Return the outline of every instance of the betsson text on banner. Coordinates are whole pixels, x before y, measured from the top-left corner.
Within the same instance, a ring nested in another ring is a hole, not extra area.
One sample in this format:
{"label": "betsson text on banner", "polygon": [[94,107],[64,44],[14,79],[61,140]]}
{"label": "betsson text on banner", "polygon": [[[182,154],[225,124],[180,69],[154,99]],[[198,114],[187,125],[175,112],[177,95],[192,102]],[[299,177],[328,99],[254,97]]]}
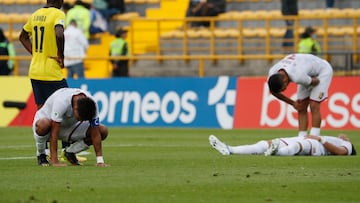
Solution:
{"label": "betsson text on banner", "polygon": [[[266,82],[266,78],[239,78],[237,82],[237,88],[235,109],[234,116],[234,128],[296,128],[298,124],[297,121],[297,113],[293,107],[277,99],[270,94]],[[322,127],[328,129],[356,129],[360,128],[360,88],[356,85],[360,83],[360,77],[334,77],[330,86],[329,93],[329,97],[322,105],[322,114],[323,120]],[[285,95],[295,98],[296,92],[296,86],[292,84],[285,91]]]}

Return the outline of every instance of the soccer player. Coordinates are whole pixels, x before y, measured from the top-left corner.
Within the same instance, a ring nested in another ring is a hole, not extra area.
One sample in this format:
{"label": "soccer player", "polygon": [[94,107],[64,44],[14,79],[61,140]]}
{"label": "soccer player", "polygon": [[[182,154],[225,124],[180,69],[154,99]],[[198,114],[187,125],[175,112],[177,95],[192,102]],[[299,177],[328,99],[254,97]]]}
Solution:
{"label": "soccer player", "polygon": [[[325,60],[310,54],[292,54],[288,55],[270,68],[268,76],[268,84],[270,92],[277,98],[293,106],[298,111],[298,121],[299,129],[298,136],[303,136],[307,135],[308,125],[308,116],[307,109],[310,105],[312,120],[312,126],[309,134],[314,135],[320,135],[321,119],[320,103],[328,97],[328,89],[332,79],[333,71],[331,65]],[[297,101],[295,101],[281,93],[286,89],[290,82],[293,82],[297,84]]]}
{"label": "soccer player", "polygon": [[213,135],[209,135],[209,141],[211,146],[223,155],[253,155],[264,154],[265,156],[276,155],[282,156],[303,155],[315,156],[338,155],[356,155],[356,151],[349,139],[345,134],[340,134],[336,137],[332,136],[321,136],[307,135],[303,137],[298,136],[294,137],[277,138],[272,140],[262,140],[254,144],[248,145],[231,146],[227,145],[219,140],[218,138]]}
{"label": "soccer player", "polygon": [[36,143],[37,151],[38,164],[44,166],[50,165],[45,154],[45,146],[47,141],[50,140],[50,156],[52,166],[66,166],[66,163],[60,163],[58,159],[57,148],[58,150],[57,142],[60,140],[69,142],[71,145],[63,151],[63,154],[68,161],[73,165],[80,165],[78,160],[75,155],[75,154],[88,149],[90,145],[93,145],[96,154],[97,166],[107,166],[104,161],[102,153],[102,141],[107,137],[108,133],[107,128],[99,123],[98,112],[97,106],[91,96],[86,92],[76,88],[61,88],[49,97],[41,109],[38,110],[35,115],[33,125],[33,132]]}
{"label": "soccer player", "polygon": [[[40,109],[50,95],[57,90],[68,86],[67,82],[63,75],[62,70],[64,67],[64,30],[65,16],[64,12],[60,10],[63,4],[63,0],[47,0],[47,4],[42,8],[35,11],[23,27],[22,31],[19,38],[20,41],[28,52],[32,55],[32,58],[28,74],[30,78],[37,108]],[[64,141],[62,144],[64,149],[69,144]]]}
{"label": "soccer player", "polygon": [[36,104],[38,109],[40,109],[50,95],[58,89],[68,86],[67,82],[64,77],[62,71],[64,67],[64,28],[65,14],[60,9],[63,3],[63,0],[47,0],[46,6],[35,11],[31,16],[23,27],[22,31],[19,38],[20,41],[25,48],[32,56],[32,58],[29,70],[29,77],[30,77]]}

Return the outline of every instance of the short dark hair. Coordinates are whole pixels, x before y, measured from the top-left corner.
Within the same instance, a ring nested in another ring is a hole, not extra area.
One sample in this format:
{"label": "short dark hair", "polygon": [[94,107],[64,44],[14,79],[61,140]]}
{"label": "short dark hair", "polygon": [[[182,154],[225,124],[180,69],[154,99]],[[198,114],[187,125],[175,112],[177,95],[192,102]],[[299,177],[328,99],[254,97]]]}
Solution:
{"label": "short dark hair", "polygon": [[82,120],[86,120],[90,121],[95,117],[97,109],[96,108],[96,104],[92,99],[88,97],[84,97],[77,100],[77,103],[78,113],[81,119]]}
{"label": "short dark hair", "polygon": [[353,144],[352,145],[352,153],[351,154],[352,156],[357,154],[357,153]]}
{"label": "short dark hair", "polygon": [[275,74],[271,76],[270,76],[268,80],[268,86],[271,93],[278,93],[282,90],[283,86],[283,75],[279,74]]}
{"label": "short dark hair", "polygon": [[116,31],[115,36],[118,38],[122,37],[122,34],[127,33],[127,30],[123,28],[118,28]]}

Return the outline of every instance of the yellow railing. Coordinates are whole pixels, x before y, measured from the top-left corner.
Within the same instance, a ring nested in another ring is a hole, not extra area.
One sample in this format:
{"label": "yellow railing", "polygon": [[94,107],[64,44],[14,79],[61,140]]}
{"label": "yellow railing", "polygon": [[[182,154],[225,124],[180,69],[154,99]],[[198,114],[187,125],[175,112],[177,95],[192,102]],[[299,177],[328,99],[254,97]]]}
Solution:
{"label": "yellow railing", "polygon": [[[213,18],[144,18],[136,16],[129,20],[129,33],[128,38],[133,56],[128,59],[135,61],[144,60],[154,60],[160,62],[164,60],[182,60],[186,61],[199,60],[199,76],[204,76],[204,61],[209,60],[213,62],[221,60],[237,60],[241,62],[245,60],[264,60],[271,61],[282,57],[289,52],[296,52],[300,34],[308,24],[317,29],[318,36],[317,40],[321,43],[324,58],[328,59],[335,54],[342,54],[350,57],[351,63],[359,61],[359,43],[358,36],[360,32],[359,20],[360,14],[359,9],[349,9],[347,10],[337,10],[326,12],[319,10],[301,11],[299,16],[283,16],[277,11],[267,11],[229,12]],[[285,50],[281,45],[283,41],[283,36],[286,29],[285,24],[285,19],[294,21],[294,26],[290,28],[294,30],[294,38],[290,40],[295,44],[291,50]],[[23,15],[4,18],[0,17],[0,21],[5,19],[9,29],[7,31],[13,40],[17,40],[18,32],[12,28],[15,23],[24,23],[27,15]],[[211,25],[207,28],[193,28],[187,25],[195,21],[209,21]],[[85,60],[104,60],[109,61],[110,57],[102,57],[88,56]],[[16,56],[14,60],[30,60],[30,56]],[[18,76],[18,67],[15,67],[14,73]],[[174,27],[170,25],[180,25],[182,27]],[[138,53],[138,49],[144,49]]]}
{"label": "yellow railing", "polygon": [[[296,52],[298,43],[300,39],[299,34],[307,27],[306,23],[311,24],[312,21],[318,21],[318,25],[312,25],[318,30],[318,36],[317,40],[321,43],[323,52],[328,53],[333,51],[340,52],[359,52],[359,47],[358,34],[360,33],[360,29],[358,20],[360,16],[360,13],[350,15],[318,16],[303,17],[293,16],[286,17],[282,16],[254,17],[228,19],[224,18],[207,18],[161,19],[137,18],[132,19],[130,24],[131,36],[131,47],[135,55],[140,43],[153,49],[147,49],[159,56],[171,51],[175,52],[179,50],[179,54],[188,55],[192,52],[201,51],[205,54],[216,55],[218,50],[228,51],[230,55],[245,55],[250,52],[256,52],[257,54],[270,55],[274,53]],[[290,50],[284,50],[282,46],[283,38],[286,29],[284,21],[287,20],[294,20],[294,26],[288,29],[293,29],[294,33],[294,38],[289,40],[294,43],[294,47]],[[191,22],[205,20],[210,22],[210,28],[192,28],[188,26]],[[137,32],[148,33],[152,36],[156,36],[155,39],[139,38],[135,37]],[[176,29],[166,30],[166,24],[177,23],[181,21],[183,26]],[[142,28],[136,25],[144,22],[154,25],[152,28]],[[341,21],[342,19],[348,22],[340,24],[332,23],[332,21]],[[218,46],[223,42],[233,46],[224,47]],[[220,27],[217,25],[225,24],[227,22],[233,25]],[[200,45],[205,45],[201,47],[194,47],[190,45],[195,44]],[[277,21],[277,25],[272,25]]]}

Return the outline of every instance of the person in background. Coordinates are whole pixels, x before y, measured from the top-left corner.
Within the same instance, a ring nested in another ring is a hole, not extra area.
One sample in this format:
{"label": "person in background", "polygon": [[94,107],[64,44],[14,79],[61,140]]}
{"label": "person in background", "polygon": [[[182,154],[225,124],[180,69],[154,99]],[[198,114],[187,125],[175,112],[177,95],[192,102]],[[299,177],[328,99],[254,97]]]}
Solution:
{"label": "person in background", "polygon": [[334,8],[335,0],[326,0],[326,8],[329,9]]}
{"label": "person in background", "polygon": [[[57,89],[68,87],[67,81],[64,77],[62,70],[64,67],[64,47],[65,41],[64,34],[65,14],[61,9],[64,0],[47,0],[46,6],[35,11],[25,24],[19,37],[20,41],[24,47],[32,56],[29,72],[29,77],[31,81],[34,96],[37,109],[41,108],[50,95],[54,93]],[[67,142],[63,142],[63,148],[67,146]]]}
{"label": "person in background", "polygon": [[319,55],[321,51],[321,48],[319,42],[315,40],[316,30],[311,27],[306,27],[305,31],[302,33],[301,38],[298,45],[298,53],[309,53],[315,55]]}
{"label": "person in background", "polygon": [[66,2],[64,2],[62,7],[63,11],[65,14],[66,15],[69,10],[73,7],[70,3]]}
{"label": "person in background", "polygon": [[117,14],[125,13],[126,11],[124,0],[93,0],[93,5],[97,11],[99,11],[101,14],[106,20],[108,22],[110,21],[111,17]]}
{"label": "person in background", "polygon": [[91,22],[89,30],[90,34],[91,35],[99,33],[107,32],[108,30],[108,23],[101,13],[95,8],[94,4],[92,4],[84,3],[85,7],[89,9],[90,10]]}
{"label": "person in background", "polygon": [[[12,43],[7,39],[1,27],[0,30],[0,56],[5,56],[14,57],[16,53]],[[12,59],[8,59],[10,60],[0,60],[0,75],[8,75],[13,71],[14,65],[14,60]]]}
{"label": "person in background", "polygon": [[109,12],[107,20],[111,20],[109,19],[114,15],[124,13],[126,12],[126,8],[124,0],[106,0],[108,5],[108,12]]}
{"label": "person in background", "polygon": [[[67,74],[68,78],[73,78],[75,73],[77,76],[77,78],[84,78],[84,66],[83,59],[86,55],[86,51],[89,45],[88,41],[85,36],[81,30],[77,28],[77,24],[75,20],[71,20],[69,26],[65,29],[64,33],[65,39],[65,44],[64,53],[65,57],[64,64],[66,66],[67,70]],[[67,59],[72,57],[75,59]]]}
{"label": "person in background", "polygon": [[81,0],[76,0],[74,6],[69,10],[68,11],[66,15],[66,21],[65,25],[67,26],[69,25],[71,20],[76,20],[77,25],[79,29],[81,29],[84,34],[88,40],[90,37],[90,31],[91,19],[91,15],[89,9],[86,8],[84,4]]}
{"label": "person in background", "polygon": [[[226,12],[226,1],[224,0],[191,0],[189,4],[189,7],[187,11],[187,17],[210,17],[217,16],[222,13]],[[191,25],[193,27],[199,27],[201,26],[208,27],[210,26],[210,22],[206,21],[195,21],[197,22],[192,22]]]}
{"label": "person in background", "polygon": [[[293,52],[291,51],[294,46],[294,41],[293,43],[294,36],[294,32],[293,28],[294,24],[294,20],[290,19],[286,19],[285,21],[286,27],[286,31],[283,38],[283,47],[286,53],[287,52]],[[281,0],[281,12],[283,16],[294,16],[298,15],[298,5],[297,0]]]}
{"label": "person in background", "polygon": [[40,109],[50,95],[58,89],[68,86],[67,82],[63,75],[62,68],[64,68],[64,45],[65,41],[64,36],[64,28],[65,16],[64,12],[60,10],[63,0],[47,0],[47,4],[46,6],[35,11],[23,27],[22,31],[19,38],[20,41],[24,47],[32,56],[29,72],[29,74],[34,94],[36,104],[38,109]]}
{"label": "person in background", "polygon": [[[124,28],[119,28],[116,32],[115,36],[116,38],[115,40],[111,42],[110,47],[110,55],[113,56],[129,56],[130,51],[129,50],[128,44],[125,39],[126,39],[127,35],[127,30],[122,29]],[[128,77],[129,75],[129,60],[125,60],[121,59],[123,60],[112,60],[111,62],[113,67],[112,74],[113,77]]]}

